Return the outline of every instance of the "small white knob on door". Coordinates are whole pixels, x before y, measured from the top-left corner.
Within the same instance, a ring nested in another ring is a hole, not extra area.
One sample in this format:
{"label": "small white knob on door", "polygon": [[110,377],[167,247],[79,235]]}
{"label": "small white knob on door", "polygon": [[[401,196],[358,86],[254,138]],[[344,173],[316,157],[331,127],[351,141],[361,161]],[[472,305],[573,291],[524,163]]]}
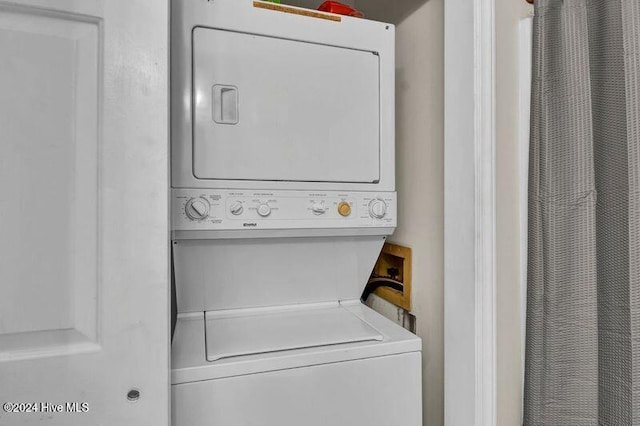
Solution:
{"label": "small white knob on door", "polygon": [[369,204],[369,213],[371,217],[376,219],[380,219],[384,218],[387,212],[387,206],[384,200],[378,199],[373,199]]}
{"label": "small white knob on door", "polygon": [[271,213],[271,209],[269,205],[267,204],[262,204],[258,206],[257,210],[258,214],[262,217],[266,217],[270,215]]}
{"label": "small white knob on door", "polygon": [[208,217],[209,212],[210,208],[209,202],[204,198],[200,197],[201,198],[195,198],[188,201],[185,207],[185,211],[188,217],[193,220],[202,220]]}
{"label": "small white knob on door", "polygon": [[233,203],[230,208],[230,212],[234,215],[237,216],[243,213],[243,203],[239,201],[237,201]]}

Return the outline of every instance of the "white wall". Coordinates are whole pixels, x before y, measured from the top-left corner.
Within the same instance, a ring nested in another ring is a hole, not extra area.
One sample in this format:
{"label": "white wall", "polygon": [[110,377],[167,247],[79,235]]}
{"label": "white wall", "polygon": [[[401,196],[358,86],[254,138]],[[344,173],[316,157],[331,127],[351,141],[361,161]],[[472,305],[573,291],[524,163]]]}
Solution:
{"label": "white wall", "polygon": [[413,311],[417,319],[417,333],[423,340],[423,409],[425,426],[441,426],[444,421],[443,391],[444,387],[443,287],[444,201],[444,87],[444,0],[430,0],[420,6],[397,25],[397,66],[396,101],[397,109],[396,122],[397,187],[399,198],[399,226],[391,241],[411,247],[413,251]]}
{"label": "white wall", "polygon": [[497,304],[497,417],[499,426],[511,426],[521,424],[522,390],[522,349],[520,271],[520,236],[519,143],[519,93],[519,50],[519,21],[532,13],[532,7],[523,0],[496,0],[496,175],[496,205],[497,211],[496,222],[497,244],[496,248]]}

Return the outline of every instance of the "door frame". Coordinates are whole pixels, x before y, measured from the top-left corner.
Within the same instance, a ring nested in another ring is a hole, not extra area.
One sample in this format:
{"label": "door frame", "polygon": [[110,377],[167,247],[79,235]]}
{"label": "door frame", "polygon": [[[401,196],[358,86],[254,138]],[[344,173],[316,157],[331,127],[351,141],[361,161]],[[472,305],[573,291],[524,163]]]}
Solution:
{"label": "door frame", "polygon": [[495,0],[445,0],[445,274],[444,302],[445,320],[445,392],[445,426],[492,426],[496,424],[496,263],[495,137]]}

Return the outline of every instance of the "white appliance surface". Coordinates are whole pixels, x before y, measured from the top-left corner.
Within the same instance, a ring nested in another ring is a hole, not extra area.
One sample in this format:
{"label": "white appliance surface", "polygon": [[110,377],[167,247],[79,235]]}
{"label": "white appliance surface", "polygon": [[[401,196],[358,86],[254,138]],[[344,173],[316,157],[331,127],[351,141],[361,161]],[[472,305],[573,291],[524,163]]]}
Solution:
{"label": "white appliance surface", "polygon": [[253,0],[171,0],[171,54],[172,242],[178,316],[172,347],[172,426],[365,426],[421,426],[421,339],[362,304],[359,297],[387,236],[396,226],[395,162],[394,143],[395,98],[394,25],[307,11]]}
{"label": "white appliance surface", "polygon": [[[291,191],[185,189],[172,189],[172,218],[174,231],[189,231],[266,229],[363,228],[388,228],[384,231],[376,230],[375,235],[391,234],[397,223],[397,198],[395,192],[365,192]],[[340,215],[340,207],[348,209]]]}
{"label": "white appliance surface", "polygon": [[177,284],[177,305],[179,313],[319,303],[355,299],[360,297],[385,240],[383,236],[343,236],[336,237],[255,238],[177,240],[173,242],[174,267]]}
{"label": "white appliance surface", "polygon": [[193,29],[193,86],[194,110],[193,159],[194,175],[200,179],[268,181],[345,182],[375,183],[380,177],[379,84],[379,55],[374,52],[202,27]]}
{"label": "white appliance surface", "polygon": [[322,346],[367,341],[381,341],[383,336],[357,316],[345,309],[338,302],[326,305],[314,306],[296,306],[291,308],[242,310],[238,311],[211,311],[205,313],[205,336],[207,360],[214,361],[224,358]]}
{"label": "white appliance surface", "polygon": [[302,16],[295,8],[277,5],[279,10],[266,10],[265,3],[248,0],[219,0],[213,1],[173,0],[171,18],[171,109],[172,187],[177,188],[255,189],[265,190],[364,191],[392,192],[395,188],[394,158],[395,86],[394,25],[343,16],[335,20],[321,18],[329,15]]}
{"label": "white appliance surface", "polygon": [[[340,302],[340,307],[369,326],[378,334],[382,336],[382,340],[373,340],[278,351],[222,358],[212,362],[207,360],[207,348],[204,312],[179,315],[172,348],[172,384],[177,384],[255,374],[261,372],[281,370],[393,355],[411,352],[421,352],[421,339],[362,304],[359,300]],[[272,309],[271,314],[277,314],[301,307],[285,307]],[[320,304],[315,308],[323,310],[331,305]],[[243,315],[241,312],[230,312],[231,316]],[[414,373],[419,377],[420,371],[419,367]],[[252,310],[245,310],[251,315],[256,313]],[[340,333],[333,327],[331,333]],[[340,323],[336,323],[335,327],[341,327]],[[305,309],[313,308],[305,305]],[[354,321],[349,317],[348,322]]]}
{"label": "white appliance surface", "polygon": [[173,426],[380,426],[422,426],[420,352],[402,354],[282,370],[171,386],[174,405],[172,412]]}

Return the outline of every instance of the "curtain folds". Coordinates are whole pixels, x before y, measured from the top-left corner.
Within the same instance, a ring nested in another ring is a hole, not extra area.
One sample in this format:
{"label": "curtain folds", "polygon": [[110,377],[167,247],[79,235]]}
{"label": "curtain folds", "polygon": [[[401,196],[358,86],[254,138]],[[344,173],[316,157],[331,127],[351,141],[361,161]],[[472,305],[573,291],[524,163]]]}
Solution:
{"label": "curtain folds", "polygon": [[640,0],[536,0],[534,24],[534,54],[529,189],[529,250],[524,425],[567,426],[598,425],[640,425]]}

